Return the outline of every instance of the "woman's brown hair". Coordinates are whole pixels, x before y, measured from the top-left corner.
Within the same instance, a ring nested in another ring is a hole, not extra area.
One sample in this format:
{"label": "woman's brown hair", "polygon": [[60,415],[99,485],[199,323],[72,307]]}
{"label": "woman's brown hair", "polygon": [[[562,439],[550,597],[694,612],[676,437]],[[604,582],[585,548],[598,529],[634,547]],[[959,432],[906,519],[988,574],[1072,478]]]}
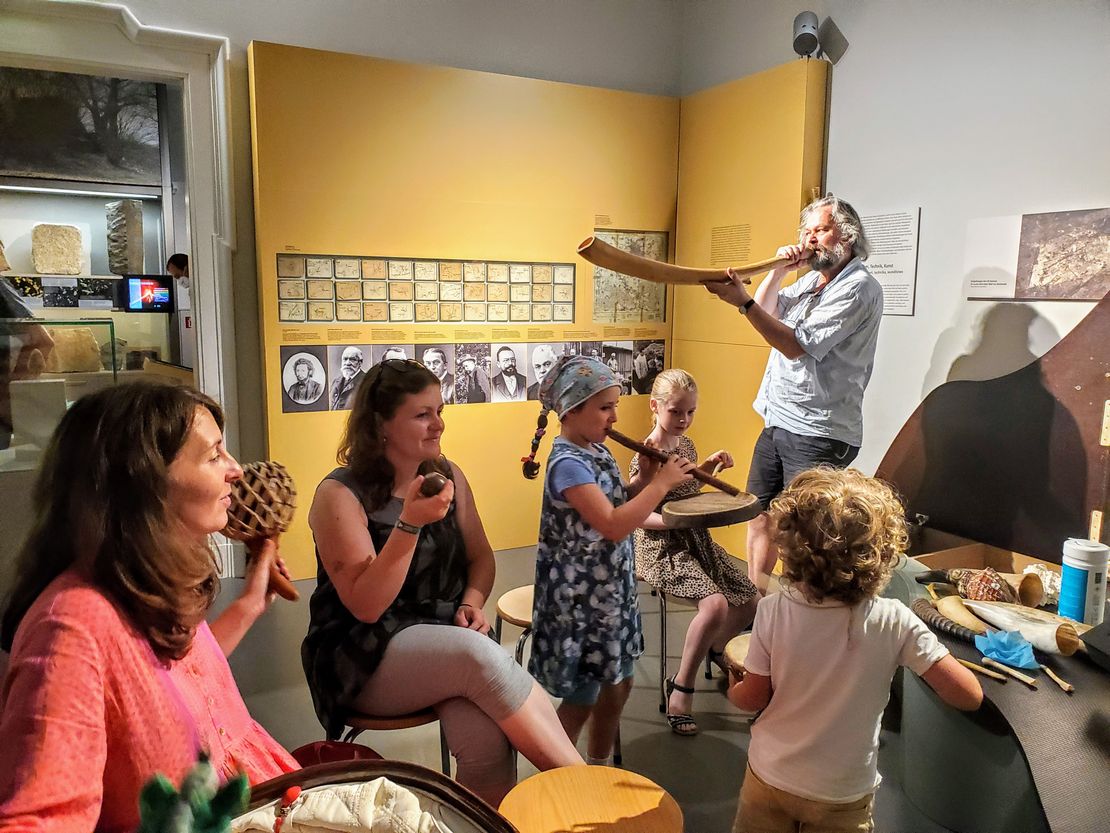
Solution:
{"label": "woman's brown hair", "polygon": [[364,496],[372,512],[386,503],[392,491],[395,473],[392,465],[384,455],[385,446],[382,434],[382,425],[393,417],[404,398],[441,384],[439,379],[420,362],[409,359],[387,359],[372,367],[355,392],[353,405],[337,453],[337,463],[348,467],[364,491]]}
{"label": "woman's brown hair", "polygon": [[783,579],[802,585],[803,592],[815,602],[830,598],[852,605],[881,592],[908,540],[903,507],[893,490],[886,484],[852,469],[842,470],[820,467],[799,473],[781,494],[772,501],[769,509],[774,543],[783,562]]}
{"label": "woman's brown hair", "polygon": [[191,388],[139,381],[103,390],[80,398],[62,418],[46,450],[34,491],[34,524],[17,560],[17,580],[0,623],[0,648],[10,652],[15,633],[26,612],[51,581],[73,566],[80,569],[120,607],[162,660],[179,659],[188,652],[196,626],[202,621],[218,590],[218,569],[211,547],[183,537],[167,500],[169,466],[183,447],[200,407],[209,411],[222,431],[223,411],[215,401]]}

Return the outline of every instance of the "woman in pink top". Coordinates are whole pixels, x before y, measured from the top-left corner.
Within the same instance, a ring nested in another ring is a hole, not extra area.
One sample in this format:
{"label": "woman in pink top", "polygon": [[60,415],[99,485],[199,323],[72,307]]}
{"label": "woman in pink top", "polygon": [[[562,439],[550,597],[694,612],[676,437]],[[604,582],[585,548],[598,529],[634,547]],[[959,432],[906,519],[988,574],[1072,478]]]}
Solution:
{"label": "woman in pink top", "polygon": [[298,767],[290,755],[250,718],[225,659],[272,599],[267,589],[269,567],[276,557],[276,544],[266,541],[250,561],[243,592],[210,626],[204,621],[219,586],[217,566],[208,536],[225,526],[231,485],[243,472],[223,445],[221,408],[211,399],[188,388],[143,383],[112,388],[81,398],[63,418],[47,451],[35,492],[36,521],[20,556],[17,583],[0,625],[0,648],[12,653],[0,700],[0,830],[133,831],[138,823],[138,795],[143,784],[157,771],[178,782],[203,748],[224,776],[242,769],[254,784]]}

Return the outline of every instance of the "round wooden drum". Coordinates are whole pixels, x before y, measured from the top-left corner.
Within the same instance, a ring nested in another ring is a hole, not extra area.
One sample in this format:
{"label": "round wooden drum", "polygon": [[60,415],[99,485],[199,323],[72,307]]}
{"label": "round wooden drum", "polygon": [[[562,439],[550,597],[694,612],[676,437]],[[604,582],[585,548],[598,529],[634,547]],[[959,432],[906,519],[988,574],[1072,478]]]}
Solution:
{"label": "round wooden drum", "polygon": [[740,634],[729,641],[726,645],[723,652],[725,661],[727,665],[739,671],[743,671],[746,658],[748,654],[751,632]]}
{"label": "round wooden drum", "polygon": [[763,510],[757,498],[753,495],[742,492],[735,496],[729,495],[722,492],[704,492],[688,498],[667,502],[663,505],[662,514],[664,524],[669,528],[683,529],[720,527],[748,521],[758,516]]}

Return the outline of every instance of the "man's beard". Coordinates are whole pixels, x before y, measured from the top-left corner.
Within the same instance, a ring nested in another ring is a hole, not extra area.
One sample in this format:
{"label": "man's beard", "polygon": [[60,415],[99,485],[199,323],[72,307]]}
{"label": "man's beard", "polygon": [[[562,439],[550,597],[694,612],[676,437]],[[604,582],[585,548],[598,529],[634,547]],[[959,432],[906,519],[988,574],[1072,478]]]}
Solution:
{"label": "man's beard", "polygon": [[341,371],[344,379],[349,380],[355,375],[357,374],[358,370],[357,368],[348,368],[344,367]]}
{"label": "man's beard", "polygon": [[503,373],[508,376],[515,376],[517,372],[516,364],[512,364],[505,368],[504,367]]}
{"label": "man's beard", "polygon": [[838,241],[831,250],[824,249],[816,251],[810,261],[810,265],[813,270],[819,271],[833,267],[842,262],[847,251],[844,241]]}

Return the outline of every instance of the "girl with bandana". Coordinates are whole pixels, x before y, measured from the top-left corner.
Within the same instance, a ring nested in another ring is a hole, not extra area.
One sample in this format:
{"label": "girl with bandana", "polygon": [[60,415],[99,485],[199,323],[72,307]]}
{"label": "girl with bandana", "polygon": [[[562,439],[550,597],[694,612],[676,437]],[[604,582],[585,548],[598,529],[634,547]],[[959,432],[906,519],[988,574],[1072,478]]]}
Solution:
{"label": "girl with bandana", "polygon": [[557,714],[570,739],[576,742],[587,720],[591,722],[587,753],[589,764],[605,764],[611,753],[622,709],[631,689],[633,661],[643,653],[643,640],[636,594],[631,533],[640,526],[669,490],[691,478],[692,462],[677,457],[664,464],[634,493],[623,484],[617,463],[603,443],[616,418],[621,381],[598,359],[573,356],[561,358],[546,376],[539,392],[542,409],[530,455],[523,459],[525,476],[535,477],[540,469],[534,458],[552,410],[558,415],[561,427],[546,468],[537,557],[533,617],[533,648],[528,670],[550,694],[563,699]]}

